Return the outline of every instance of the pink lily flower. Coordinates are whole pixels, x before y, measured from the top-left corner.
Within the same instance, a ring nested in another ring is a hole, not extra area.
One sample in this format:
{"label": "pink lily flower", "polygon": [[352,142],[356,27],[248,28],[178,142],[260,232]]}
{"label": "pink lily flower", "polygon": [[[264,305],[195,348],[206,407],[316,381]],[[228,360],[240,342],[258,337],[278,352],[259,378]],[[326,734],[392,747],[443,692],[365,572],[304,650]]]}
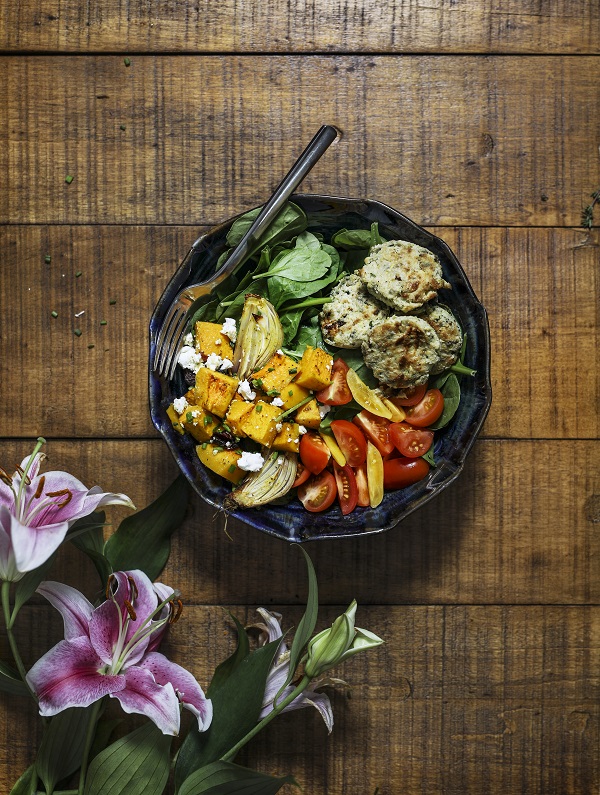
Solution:
{"label": "pink lily flower", "polygon": [[116,572],[109,580],[106,601],[96,608],[76,589],[57,582],[43,582],[37,589],[63,616],[65,638],[38,660],[27,675],[27,681],[38,697],[41,716],[52,716],[69,707],[86,707],[105,696],[118,699],[125,712],[144,714],[153,721],[164,734],[178,735],[180,725],[180,704],[196,715],[199,731],[209,728],[212,717],[212,705],[191,673],[156,651],[168,626],[179,618],[182,606],[176,591],[161,583],[153,584],[142,571]]}
{"label": "pink lily flower", "polygon": [[89,489],[72,475],[59,471],[51,471],[39,476],[40,465],[45,455],[39,451],[45,440],[40,437],[32,455],[24,459],[12,476],[0,467],[0,579],[7,581],[16,581],[22,578],[23,574],[40,566],[53,554],[63,541],[71,525],[77,520],[106,505],[123,505],[136,508],[125,494],[106,493],[98,486]]}

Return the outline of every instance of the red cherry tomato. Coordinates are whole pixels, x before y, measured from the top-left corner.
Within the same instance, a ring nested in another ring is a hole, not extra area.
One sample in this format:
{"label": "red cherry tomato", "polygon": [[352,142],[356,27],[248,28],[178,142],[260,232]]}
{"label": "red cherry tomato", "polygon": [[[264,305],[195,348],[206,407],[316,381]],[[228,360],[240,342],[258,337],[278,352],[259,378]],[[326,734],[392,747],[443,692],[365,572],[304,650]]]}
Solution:
{"label": "red cherry tomato", "polygon": [[300,458],[305,467],[313,474],[318,475],[325,467],[329,461],[331,454],[329,449],[317,433],[308,432],[301,437],[299,448]]}
{"label": "red cherry tomato", "polygon": [[330,405],[343,405],[349,403],[352,399],[352,394],[347,383],[346,377],[349,367],[342,359],[339,358],[334,361],[331,375],[332,383],[327,387],[317,392],[315,396],[320,403]]}
{"label": "red cherry tomato", "polygon": [[357,505],[358,491],[356,480],[353,470],[348,464],[342,467],[334,461],[333,465],[339,500],[342,514],[346,515],[352,512]]}
{"label": "red cherry tomato", "polygon": [[396,406],[406,407],[415,405],[422,400],[427,390],[427,384],[423,384],[410,390],[405,390],[407,396],[403,398],[397,397],[389,398]]}
{"label": "red cherry tomato", "polygon": [[431,431],[414,428],[406,423],[392,423],[389,429],[390,439],[402,455],[411,458],[422,456],[430,449],[435,434]]}
{"label": "red cherry tomato", "polygon": [[390,490],[404,488],[413,484],[423,479],[427,474],[429,470],[429,464],[422,458],[415,458],[411,459],[401,457],[388,460],[383,462],[384,474],[384,488]]}
{"label": "red cherry tomato", "polygon": [[418,427],[426,427],[436,422],[442,414],[444,407],[444,397],[439,389],[429,389],[423,398],[417,405],[409,407],[406,411],[406,420],[412,425]]}
{"label": "red cherry tomato", "polygon": [[352,423],[346,420],[335,420],[331,422],[331,429],[348,465],[355,468],[366,461],[366,440],[364,435],[360,429]]}
{"label": "red cherry tomato", "polygon": [[355,469],[354,472],[356,480],[358,494],[357,499],[357,504],[362,507],[366,507],[370,504],[367,475],[367,464],[365,463]]}
{"label": "red cherry tomato", "polygon": [[389,456],[395,447],[390,439],[388,430],[390,423],[387,419],[377,416],[366,410],[363,410],[353,418],[353,422],[360,427],[366,435],[378,449],[382,456]]}
{"label": "red cherry tomato", "polygon": [[296,488],[307,481],[311,474],[310,470],[308,470],[300,460],[298,460],[296,474],[296,478],[293,484],[292,488]]}
{"label": "red cherry tomato", "polygon": [[320,512],[325,510],[330,507],[333,503],[337,494],[336,481],[333,475],[327,470],[323,470],[319,475],[315,475],[309,478],[305,483],[300,485],[298,489],[298,496],[305,508],[311,512]]}

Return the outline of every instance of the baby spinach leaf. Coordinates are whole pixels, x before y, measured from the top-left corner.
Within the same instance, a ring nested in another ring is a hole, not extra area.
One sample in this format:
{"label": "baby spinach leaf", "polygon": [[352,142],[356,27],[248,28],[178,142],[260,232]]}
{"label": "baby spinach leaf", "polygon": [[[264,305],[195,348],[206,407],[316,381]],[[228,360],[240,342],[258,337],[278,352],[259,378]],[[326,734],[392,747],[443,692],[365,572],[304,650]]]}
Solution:
{"label": "baby spinach leaf", "polygon": [[380,244],[384,242],[379,232],[378,228],[378,224],[379,223],[375,222],[371,224],[371,246]]}
{"label": "baby spinach leaf", "polygon": [[364,383],[371,388],[379,386],[371,370],[364,362],[360,349],[338,349],[331,346],[327,346],[327,350],[335,357],[342,358],[347,365],[354,370]]}
{"label": "baby spinach leaf", "polygon": [[307,231],[305,231],[296,237],[296,242],[295,244],[296,248],[307,247],[314,250],[317,250],[321,248],[321,242],[315,235]]}
{"label": "baby spinach leaf", "polygon": [[252,281],[263,278],[270,278],[277,276],[299,282],[314,281],[320,278],[327,272],[331,265],[331,257],[320,248],[314,249],[307,246],[303,246],[291,250],[282,252],[273,261],[266,273],[255,273]]}
{"label": "baby spinach leaf", "polygon": [[297,333],[299,324],[303,313],[302,309],[279,315],[280,317],[284,333],[284,344],[287,345],[293,340]]}
{"label": "baby spinach leaf", "polygon": [[304,351],[307,346],[318,347],[324,347],[324,344],[317,315],[308,322],[300,327],[299,331],[295,339],[288,346],[283,348],[285,353],[295,358],[300,359]]}
{"label": "baby spinach leaf", "polygon": [[446,426],[454,416],[460,402],[460,387],[458,379],[454,373],[450,373],[447,379],[441,388],[441,391],[444,398],[444,408],[442,414],[438,420],[429,427],[430,430],[438,430]]}
{"label": "baby spinach leaf", "polygon": [[436,467],[436,463],[435,460],[434,455],[433,444],[424,455],[420,456],[426,461],[433,467]]}
{"label": "baby spinach leaf", "polygon": [[[292,203],[288,202],[251,248],[247,257],[238,265],[238,270],[243,263],[252,257],[267,245],[273,246],[277,242],[288,239],[301,233],[306,229],[308,224],[306,215],[300,207]],[[227,243],[232,248],[238,245],[244,235],[254,222],[263,207],[245,213],[233,223],[226,237]]]}
{"label": "baby spinach leaf", "polygon": [[372,244],[372,234],[371,230],[356,229],[356,230],[341,229],[334,234],[331,239],[331,244],[335,247],[347,251],[354,250],[369,249]]}

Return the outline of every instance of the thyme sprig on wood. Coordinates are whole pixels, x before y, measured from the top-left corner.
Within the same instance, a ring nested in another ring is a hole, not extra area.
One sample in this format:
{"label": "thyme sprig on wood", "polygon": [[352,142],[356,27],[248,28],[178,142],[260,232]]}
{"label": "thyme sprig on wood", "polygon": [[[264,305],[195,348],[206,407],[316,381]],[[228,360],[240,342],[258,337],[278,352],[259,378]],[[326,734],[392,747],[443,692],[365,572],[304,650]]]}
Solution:
{"label": "thyme sprig on wood", "polygon": [[581,218],[581,226],[591,231],[594,221],[594,208],[596,204],[600,202],[600,188],[591,194],[592,202],[583,208]]}

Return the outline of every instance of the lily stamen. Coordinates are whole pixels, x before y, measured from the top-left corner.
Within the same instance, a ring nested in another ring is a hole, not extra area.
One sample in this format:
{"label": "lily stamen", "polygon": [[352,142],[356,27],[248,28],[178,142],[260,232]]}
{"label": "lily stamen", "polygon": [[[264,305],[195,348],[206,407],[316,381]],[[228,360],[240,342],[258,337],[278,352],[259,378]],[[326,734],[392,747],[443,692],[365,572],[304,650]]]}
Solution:
{"label": "lily stamen", "polygon": [[16,469],[16,473],[20,475],[22,482],[27,486],[31,485],[31,480],[23,468],[19,465],[17,465],[15,469]]}
{"label": "lily stamen", "polygon": [[45,482],[45,476],[41,476],[35,493],[33,497],[33,499],[39,499],[42,494]]}
{"label": "lily stamen", "polygon": [[1,480],[7,485],[12,488],[13,484],[12,482],[12,478],[1,466],[0,469],[0,480]]}
{"label": "lily stamen", "polygon": [[138,598],[138,591],[134,578],[130,576],[127,577],[130,587],[133,593],[133,598],[136,599]]}
{"label": "lily stamen", "polygon": [[114,574],[110,574],[108,578],[105,593],[107,601],[111,596],[112,594],[111,589],[112,583],[115,579],[115,575]]}
{"label": "lily stamen", "polygon": [[67,489],[63,489],[55,492],[47,492],[45,496],[52,497],[59,497],[64,495],[66,498],[64,501],[57,503],[57,507],[61,508],[65,506],[72,500],[73,496],[71,490]]}
{"label": "lily stamen", "polygon": [[130,617],[132,621],[136,621],[137,617],[136,613],[131,602],[127,600],[124,600],[124,604]]}
{"label": "lily stamen", "polygon": [[177,606],[176,611],[174,605],[175,605],[174,601],[170,602],[170,608],[171,614],[169,618],[169,624],[175,624],[179,620],[183,611],[183,604],[182,600],[178,599],[176,603]]}

